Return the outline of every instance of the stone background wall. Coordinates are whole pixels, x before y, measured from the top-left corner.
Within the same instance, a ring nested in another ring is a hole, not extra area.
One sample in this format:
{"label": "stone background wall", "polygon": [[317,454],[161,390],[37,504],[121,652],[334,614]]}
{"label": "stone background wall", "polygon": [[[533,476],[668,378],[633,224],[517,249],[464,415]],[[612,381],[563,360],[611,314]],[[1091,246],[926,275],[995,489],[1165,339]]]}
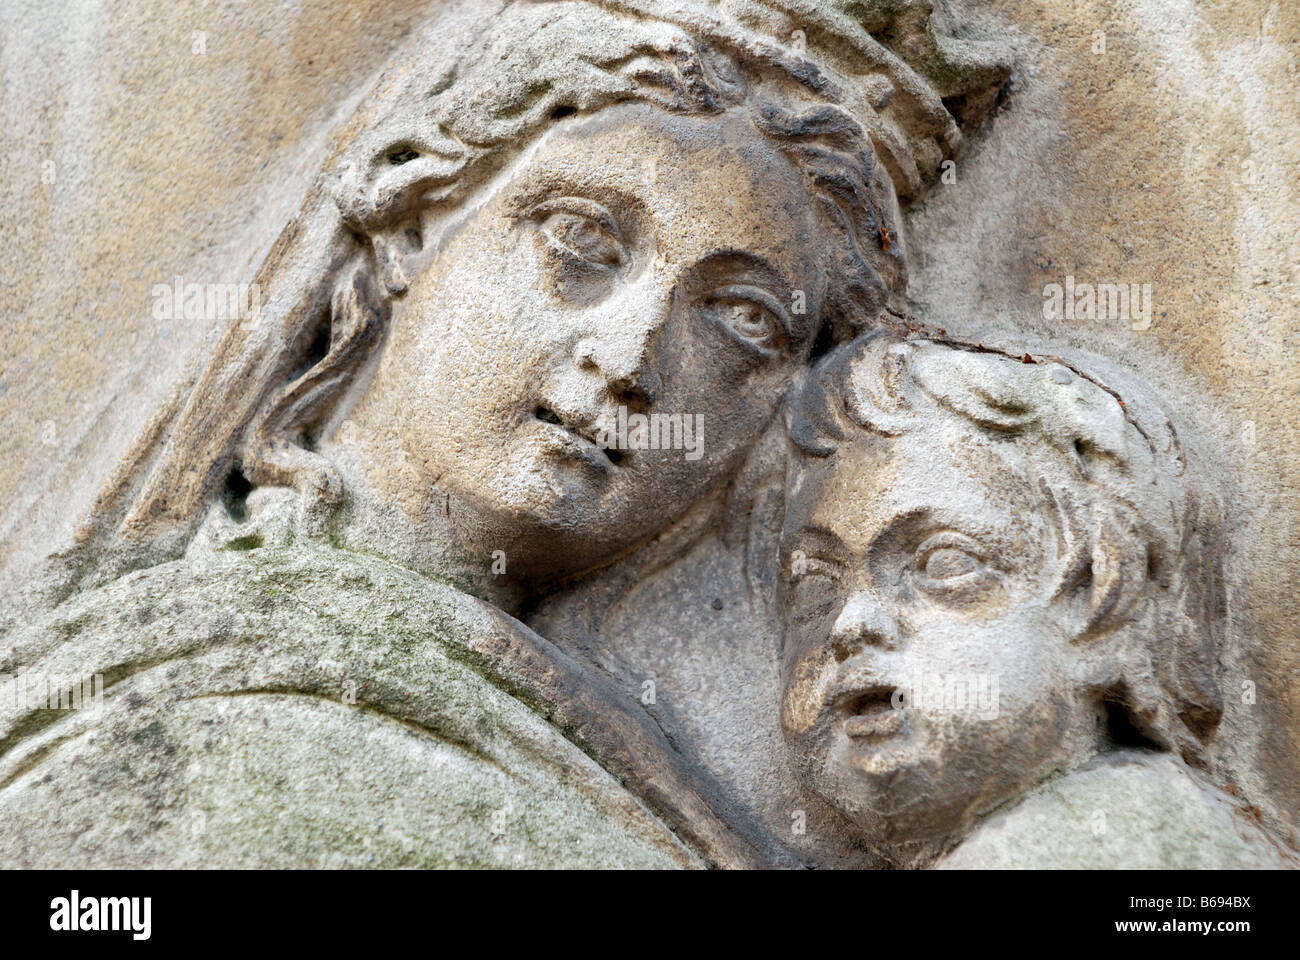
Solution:
{"label": "stone background wall", "polygon": [[[1139,371],[1202,429],[1225,463],[1234,539],[1227,563],[1233,623],[1222,670],[1229,706],[1218,760],[1282,832],[1300,833],[1300,603],[1292,581],[1300,562],[1299,352],[1295,342],[1300,289],[1300,7],[1288,0],[994,0],[953,5],[979,32],[1008,39],[1020,58],[1011,96],[991,124],[972,138],[951,183],[941,185],[910,214],[915,313],[950,330],[988,340],[1046,337],[1093,349]],[[0,64],[3,98],[0,390],[0,568],[7,583],[19,584],[30,562],[66,541],[125,447],[215,341],[215,324],[153,319],[151,289],[158,282],[245,283],[305,194],[329,132],[412,28],[440,5],[438,0],[304,0],[294,3],[0,0]],[[1120,321],[1046,321],[1042,288],[1069,275],[1079,282],[1151,283],[1155,302],[1149,330]]]}

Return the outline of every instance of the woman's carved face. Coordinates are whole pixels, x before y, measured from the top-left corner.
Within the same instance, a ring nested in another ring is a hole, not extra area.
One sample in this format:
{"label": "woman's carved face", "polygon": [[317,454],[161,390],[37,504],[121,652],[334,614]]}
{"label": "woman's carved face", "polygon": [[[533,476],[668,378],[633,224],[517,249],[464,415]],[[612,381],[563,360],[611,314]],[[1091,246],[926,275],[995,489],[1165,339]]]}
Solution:
{"label": "woman's carved face", "polygon": [[370,487],[415,519],[445,509],[446,496],[467,506],[469,535],[489,551],[504,536],[516,551],[514,572],[559,572],[591,565],[652,536],[730,475],[771,417],[796,365],[804,361],[823,286],[824,232],[796,167],[738,111],[707,117],[672,115],[646,104],[631,104],[559,124],[524,154],[446,234],[398,308],[372,380],[352,412],[359,462]]}

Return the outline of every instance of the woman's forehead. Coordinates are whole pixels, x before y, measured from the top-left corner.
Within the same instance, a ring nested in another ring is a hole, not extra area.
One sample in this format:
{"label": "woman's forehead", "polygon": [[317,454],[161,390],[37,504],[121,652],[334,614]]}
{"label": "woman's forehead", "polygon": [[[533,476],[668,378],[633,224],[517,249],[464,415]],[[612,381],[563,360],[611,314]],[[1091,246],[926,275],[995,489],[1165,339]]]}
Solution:
{"label": "woman's forehead", "polygon": [[804,278],[816,269],[816,211],[797,167],[754,127],[744,107],[713,115],[676,115],[648,104],[624,104],[557,126],[524,160],[512,181],[513,189],[540,192],[563,190],[592,194],[594,199],[635,212],[653,227],[656,254],[667,259],[698,259],[719,251],[745,251],[761,257],[787,275],[793,287],[804,287]]}

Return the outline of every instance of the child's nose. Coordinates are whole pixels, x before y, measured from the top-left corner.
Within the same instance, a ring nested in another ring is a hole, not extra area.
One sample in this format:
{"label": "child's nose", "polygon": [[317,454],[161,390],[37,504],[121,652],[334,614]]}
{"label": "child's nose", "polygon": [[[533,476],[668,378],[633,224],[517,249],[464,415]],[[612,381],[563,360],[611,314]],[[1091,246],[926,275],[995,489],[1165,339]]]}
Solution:
{"label": "child's nose", "polygon": [[896,650],[899,645],[897,625],[873,592],[861,591],[852,594],[832,626],[831,638],[841,659],[854,655],[867,647],[874,647],[886,650]]}

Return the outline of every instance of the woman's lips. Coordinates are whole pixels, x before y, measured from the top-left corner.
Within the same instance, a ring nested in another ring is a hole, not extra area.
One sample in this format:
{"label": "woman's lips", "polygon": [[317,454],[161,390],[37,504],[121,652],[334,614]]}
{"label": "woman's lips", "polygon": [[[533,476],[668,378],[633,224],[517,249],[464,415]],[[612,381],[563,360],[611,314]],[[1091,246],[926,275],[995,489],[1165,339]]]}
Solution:
{"label": "woman's lips", "polygon": [[541,449],[546,453],[570,460],[578,460],[604,473],[612,472],[613,466],[595,444],[570,432],[562,427],[541,423],[539,432]]}
{"label": "woman's lips", "polygon": [[590,428],[569,418],[564,418],[546,406],[538,406],[534,413],[534,423],[539,425],[544,447],[550,452],[581,460],[608,473],[624,459],[622,451],[607,449],[598,444],[590,435]]}

